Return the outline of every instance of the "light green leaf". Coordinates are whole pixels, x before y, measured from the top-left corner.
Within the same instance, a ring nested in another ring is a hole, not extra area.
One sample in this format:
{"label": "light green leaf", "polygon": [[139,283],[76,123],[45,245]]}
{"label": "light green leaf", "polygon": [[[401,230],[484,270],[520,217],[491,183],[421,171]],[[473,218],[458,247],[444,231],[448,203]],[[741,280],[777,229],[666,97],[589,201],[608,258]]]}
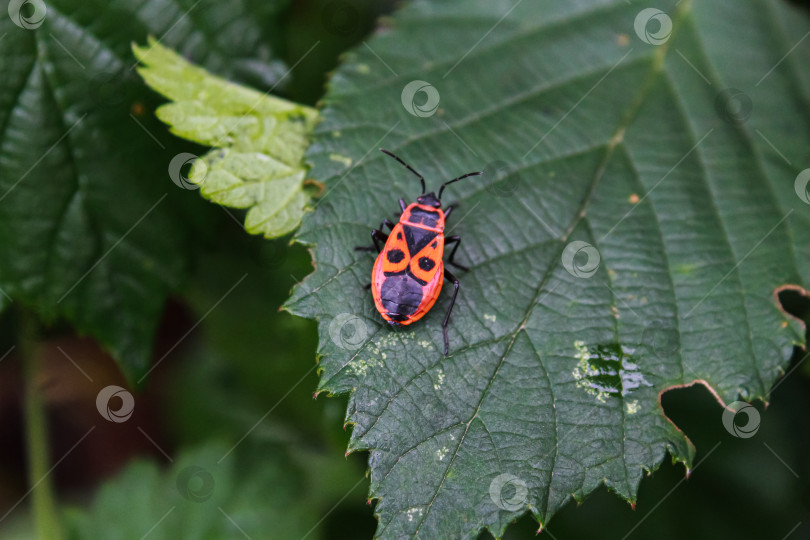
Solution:
{"label": "light green leaf", "polygon": [[[186,181],[199,187],[204,197],[218,204],[235,208],[249,208],[244,226],[248,232],[269,237],[281,236],[295,229],[303,216],[309,197],[304,190],[305,168],[303,156],[318,115],[314,109],[231,83],[193,65],[174,52],[150,39],[147,47],[133,46],[134,54],[145,65],[137,70],[151,87],[173,101],[157,110],[158,117],[171,126],[171,131],[181,137],[214,148],[199,160],[195,160]],[[182,176],[180,168],[186,161],[179,160],[175,174]]]}
{"label": "light green leaf", "polygon": [[[810,163],[810,98],[808,16],[780,1],[680,2],[459,0],[443,2],[416,1],[398,13],[388,29],[351,53],[333,78],[308,157],[328,193],[304,222],[297,239],[314,247],[315,272],[294,291],[288,310],[319,321],[321,392],[352,394],[346,421],[354,425],[350,450],[371,449],[371,496],[378,499],[379,538],[473,538],[484,527],[501,536],[507,524],[528,511],[543,525],[572,497],[579,501],[603,484],[627,500],[636,501],[640,479],[659,465],[667,453],[691,466],[695,448],[663,415],[658,396],[669,388],[702,381],[724,401],[765,398],[804,336],[799,324],[781,311],[773,292],[783,284],[810,284],[810,207],[793,181]],[[376,149],[380,145],[393,151],[427,177],[430,188],[468,171],[484,170],[486,175],[448,186],[444,203],[460,202],[447,227],[464,239],[456,257],[472,270],[456,271],[462,284],[450,326],[450,357],[443,357],[441,323],[450,302],[447,289],[426,317],[400,332],[382,323],[364,286],[370,281],[373,258],[351,249],[368,243],[369,229],[396,212],[398,196],[412,201],[419,192],[417,178]],[[714,421],[723,430],[719,407]]]}

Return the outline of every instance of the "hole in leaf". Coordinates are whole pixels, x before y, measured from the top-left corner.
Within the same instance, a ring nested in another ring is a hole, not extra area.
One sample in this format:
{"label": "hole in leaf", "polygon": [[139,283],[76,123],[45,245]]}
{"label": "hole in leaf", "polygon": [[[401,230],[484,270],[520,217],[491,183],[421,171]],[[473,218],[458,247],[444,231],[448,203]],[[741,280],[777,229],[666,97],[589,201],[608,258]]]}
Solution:
{"label": "hole in leaf", "polygon": [[[695,380],[687,384],[672,386],[662,391],[659,395],[659,401],[664,415],[679,431],[683,432],[699,452],[704,452],[712,447],[716,440],[718,429],[722,430],[722,409],[725,405],[713,389],[705,380]],[[706,421],[714,416],[715,421]]]}
{"label": "hole in leaf", "polygon": [[797,319],[803,321],[806,331],[806,337],[810,339],[810,293],[806,290],[800,287],[792,285],[786,285],[776,290],[776,297],[783,311]]}
{"label": "hole in leaf", "polygon": [[807,323],[810,318],[810,295],[803,289],[796,287],[784,287],[777,290],[777,297],[784,311],[793,316]]}

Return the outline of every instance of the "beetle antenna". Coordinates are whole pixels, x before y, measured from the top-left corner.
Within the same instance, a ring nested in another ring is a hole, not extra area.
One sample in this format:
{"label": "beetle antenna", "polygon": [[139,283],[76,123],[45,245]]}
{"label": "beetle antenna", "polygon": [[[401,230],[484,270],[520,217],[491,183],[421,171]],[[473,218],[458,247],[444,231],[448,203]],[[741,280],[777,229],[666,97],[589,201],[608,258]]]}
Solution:
{"label": "beetle antenna", "polygon": [[400,158],[391,152],[382,148],[379,148],[380,151],[386,154],[395,159],[413,173],[420,179],[422,190],[422,194],[424,194],[426,190],[425,180],[423,176],[406,163]]}
{"label": "beetle antenna", "polygon": [[442,184],[437,197],[440,201],[443,192],[446,186],[450,184],[471,176],[475,176],[483,174],[480,170],[475,172],[471,172],[446,182]]}

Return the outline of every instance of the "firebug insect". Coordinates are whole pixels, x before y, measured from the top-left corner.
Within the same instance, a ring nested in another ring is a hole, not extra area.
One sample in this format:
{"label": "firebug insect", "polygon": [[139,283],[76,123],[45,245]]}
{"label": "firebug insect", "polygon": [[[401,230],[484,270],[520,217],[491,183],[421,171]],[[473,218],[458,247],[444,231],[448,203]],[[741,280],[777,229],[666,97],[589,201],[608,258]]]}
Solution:
{"label": "firebug insect", "polygon": [[[453,260],[460,241],[460,236],[444,237],[445,223],[455,206],[451,205],[442,210],[441,196],[447,185],[468,177],[483,174],[479,172],[467,173],[442,184],[437,195],[432,192],[426,194],[425,178],[395,154],[383,149],[379,150],[394,158],[420,179],[422,191],[416,202],[407,205],[403,199],[398,199],[402,212],[397,224],[387,219],[383,220],[379,229],[373,229],[371,235],[374,245],[355,249],[365,251],[378,251],[378,255],[372,270],[372,281],[367,287],[371,289],[376,309],[387,322],[394,326],[410,325],[423,317],[434,305],[441,291],[444,278],[453,283],[454,292],[442,324],[445,356],[449,354],[448,323],[459,289],[459,280],[444,268],[443,257],[445,245],[455,244],[447,262],[463,270],[469,269]],[[383,232],[385,226],[391,230],[390,235]]]}

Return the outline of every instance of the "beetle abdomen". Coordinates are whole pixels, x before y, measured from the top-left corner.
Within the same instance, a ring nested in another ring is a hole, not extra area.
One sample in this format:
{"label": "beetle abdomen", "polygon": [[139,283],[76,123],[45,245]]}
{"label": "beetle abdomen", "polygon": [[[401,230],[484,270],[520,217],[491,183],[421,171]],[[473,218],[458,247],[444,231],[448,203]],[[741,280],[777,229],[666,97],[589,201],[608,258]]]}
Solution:
{"label": "beetle abdomen", "polygon": [[405,272],[397,275],[387,276],[382,284],[380,292],[380,301],[387,315],[393,322],[406,323],[418,309],[422,302],[423,296],[422,286]]}

